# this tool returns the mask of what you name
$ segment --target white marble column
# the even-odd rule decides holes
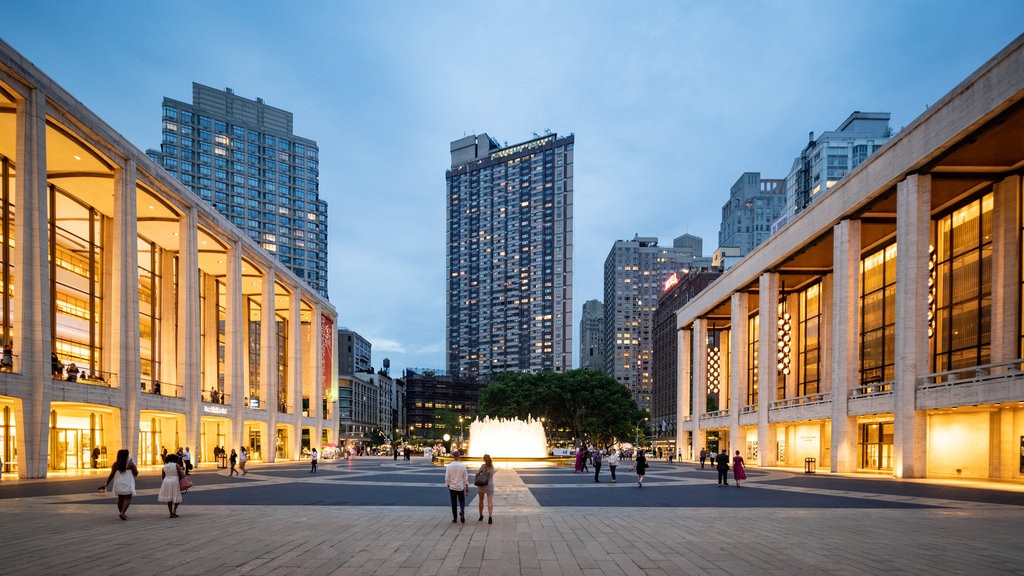
[[[833,261],[832,320],[830,324],[831,362],[831,472],[855,472],[858,466],[856,417],[849,417],[848,404],[851,390],[859,384],[860,316],[859,312],[860,260],[861,231],[860,221],[846,219],[833,227]]]
[[[231,421],[231,437],[228,441],[232,447],[243,444],[244,419],[247,407],[244,399],[248,396],[247,367],[247,356],[248,310],[245,300],[245,288],[243,284],[241,248],[236,240],[228,246],[225,286],[226,293],[224,390],[229,396]],[[217,382],[216,373],[209,384],[215,386]]]
[[[739,418],[745,403],[745,396],[748,361],[747,354],[747,319],[749,312],[749,303],[747,295],[742,292],[736,292],[731,295],[730,322],[729,370],[730,426],[730,455],[734,453],[736,449],[743,451],[746,437],[739,424]]]
[[[119,313],[104,329],[112,331],[111,337],[112,351],[117,362],[118,379],[124,407],[120,420],[120,446],[114,446],[115,450],[121,447],[129,449],[136,458],[139,450],[139,429],[138,386],[141,370],[139,350],[140,346],[138,280],[136,165],[129,159],[124,166],[115,170],[113,191],[114,195],[114,216],[111,224],[110,245],[103,248],[112,252],[111,264],[112,268],[109,272],[109,291],[105,298],[106,306],[117,306]]]
[[[991,362],[995,363],[1017,359],[1020,355],[1020,336],[1017,329],[1017,321],[1021,316],[1019,290],[1021,277],[1019,272],[1020,242],[1018,236],[1020,229],[1017,220],[1022,181],[1020,175],[1012,175],[997,183],[994,190],[992,261],[991,344]]]
[[[23,431],[17,438],[19,478],[44,478],[47,472],[51,378],[49,357],[53,347],[53,335],[50,322],[53,306],[50,296],[48,229],[48,201],[46,157],[46,96],[38,90],[25,88],[25,99],[18,102],[16,122],[16,177],[14,181],[15,226],[14,234],[16,249],[12,251],[16,286],[13,306],[18,340],[15,344],[15,353],[21,356],[20,371],[25,380],[26,389],[17,415]]]
[[[201,324],[199,284],[200,280],[199,260],[198,217],[195,207],[188,207],[179,221],[178,314],[178,354],[177,383],[184,392],[186,406],[184,438],[186,447],[198,447],[200,435],[199,422],[201,379]],[[217,333],[215,329],[205,335],[216,340]],[[216,291],[212,295],[208,292],[206,297],[216,299]]]
[[[705,444],[704,435],[703,416],[706,412],[707,402],[707,376],[708,372],[707,353],[707,343],[708,331],[707,320],[703,318],[696,318],[693,323],[691,355],[692,363],[692,385],[691,392],[693,400],[693,417],[695,436],[695,441],[701,445]]]
[[[931,176],[914,174],[897,184],[897,268],[895,326],[894,442],[894,473],[895,477],[916,478],[926,476],[926,414],[915,409],[917,377],[929,372],[927,321],[928,272],[930,229]]]
[[[690,432],[692,438],[696,438],[696,421],[692,416],[690,409],[693,390],[690,384],[692,349],[692,331],[688,329],[677,328],[677,406],[676,410],[677,422],[676,444],[683,453],[683,458],[692,459],[693,443],[684,443],[686,438],[686,432]],[[684,416],[691,415],[691,421],[685,422]]]
[[[778,273],[766,272],[759,277],[759,356],[758,379],[759,384],[758,403],[758,452],[757,465],[762,466],[774,466],[777,460],[775,447],[774,428],[769,422],[769,412],[771,404],[776,398],[776,386],[779,376],[776,365],[778,308],[780,292],[780,279]]]
[[[276,454],[276,427],[279,406],[276,362],[277,358],[276,317],[276,276],[273,268],[268,268],[263,279],[262,291],[261,322],[262,326],[261,339],[260,375],[261,379],[261,404],[267,428],[262,437],[261,455],[265,462],[274,462]],[[248,443],[248,438],[242,440]]]
[[[304,346],[302,334],[301,311],[301,290],[296,287],[291,291],[289,306],[288,341],[288,350],[286,351],[288,390],[288,401],[291,407],[291,413],[285,418],[292,428],[289,434],[289,459],[297,460],[301,452],[301,435],[303,428],[302,401],[304,372],[303,367],[303,350]],[[311,447],[316,445],[311,437]]]

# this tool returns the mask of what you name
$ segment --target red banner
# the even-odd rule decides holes
[[[332,319],[326,315],[322,315],[321,328],[322,379],[324,398],[333,399],[332,381],[333,367],[334,361],[333,356],[334,344],[336,337],[334,331]]]

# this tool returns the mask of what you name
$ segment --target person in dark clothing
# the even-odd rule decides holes
[[[702,470],[705,466],[705,462],[708,456],[708,452],[707,452],[706,448],[700,450],[699,457],[699,458]]]
[[[729,457],[726,450],[722,450],[717,454],[715,459],[717,464],[716,468],[718,473],[718,486],[728,486]]]

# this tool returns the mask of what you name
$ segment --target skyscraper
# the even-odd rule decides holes
[[[293,113],[266,105],[260,97],[254,101],[235,95],[231,89],[219,90],[194,83],[192,104],[164,97],[162,112],[162,141],[160,150],[148,150],[146,154],[271,253],[323,296],[327,298],[327,204],[318,195],[319,160],[317,142],[293,134]]]
[[[762,179],[759,172],[747,172],[742,174],[730,190],[730,197],[723,207],[719,235],[719,247],[738,247],[739,256],[745,256],[770,236],[772,225],[785,211],[786,203],[786,194],[785,179]]]
[[[597,299],[587,301],[583,304],[580,328],[580,357],[579,368],[588,369],[600,371],[604,371],[604,331],[603,304]]]
[[[555,134],[547,134],[519,144],[502,146],[486,134],[467,136],[451,143],[451,167],[447,172],[447,373],[453,377],[484,377],[504,371],[536,372],[545,371],[563,372],[572,368],[572,263],[573,135],[560,138]]]
[[[616,241],[605,262],[604,275],[604,347],[604,371],[628,388],[641,409],[650,410],[651,398],[651,373],[653,316],[666,281],[674,273],[710,265],[710,259],[702,257],[702,240],[698,237],[687,234],[675,239],[673,247],[660,247],[656,237],[637,237],[629,241]]]

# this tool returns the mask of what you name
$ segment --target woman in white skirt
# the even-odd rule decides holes
[[[180,486],[180,480],[183,475],[183,470],[178,462],[178,457],[174,454],[168,454],[165,458],[165,464],[162,469],[162,481],[158,497],[158,501],[167,503],[170,518],[177,518],[177,510],[182,498]]]
[[[107,480],[100,490],[104,491],[109,484],[111,492],[116,495],[118,500],[117,504],[120,520],[127,520],[126,513],[136,492],[135,478],[138,474],[138,469],[130,457],[128,449],[122,449],[117,452],[116,459]]]

